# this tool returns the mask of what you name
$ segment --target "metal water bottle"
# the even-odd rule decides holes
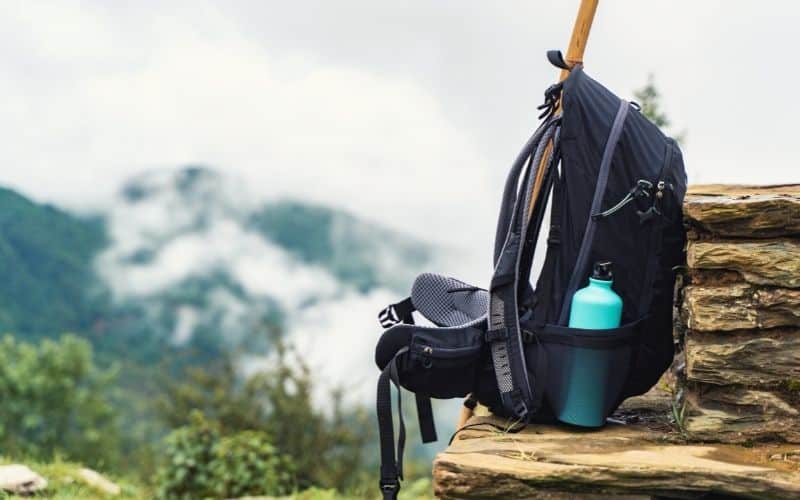
[[[603,426],[605,419],[605,382],[608,378],[609,371],[613,369],[612,361],[605,350],[586,347],[574,347],[565,403],[558,416],[559,420],[576,425],[591,427]],[[619,327],[623,305],[622,300],[612,289],[613,279],[611,261],[595,263],[588,286],[577,291],[572,298],[569,323],[570,328],[589,330],[605,330]]]
[[[612,290],[613,278],[611,261],[595,263],[592,275],[589,279],[589,285],[579,290],[574,294],[571,304],[569,327],[585,329],[606,329],[617,328],[620,324],[622,309],[622,299]]]

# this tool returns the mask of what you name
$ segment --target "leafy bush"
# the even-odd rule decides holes
[[[119,445],[118,415],[112,403],[110,387],[116,379],[116,370],[101,371],[94,365],[90,343],[71,335],[62,336],[58,341],[44,340],[38,345],[20,342],[8,334],[0,342],[0,440],[0,449],[5,454],[48,460],[58,453],[68,459],[81,461],[93,466],[114,464],[117,460]]]
[[[165,440],[165,446],[163,451],[166,461],[164,467],[160,469],[158,481],[160,490],[160,496],[166,498],[189,498],[210,496],[213,492],[213,479],[209,470],[209,465],[214,459],[214,449],[220,438],[219,428],[215,423],[207,421],[200,412],[193,412],[191,416],[191,425],[174,430]]]
[[[201,412],[195,410],[190,417],[190,425],[175,430],[166,439],[165,453],[166,463],[158,473],[159,497],[188,499],[214,497],[225,498],[247,495],[281,495],[289,492],[293,486],[292,466],[289,460],[277,453],[264,432],[246,431],[223,437],[218,424],[205,418]]]
[[[200,409],[206,418],[215,422],[223,435],[231,435],[243,431],[258,430],[271,437],[271,443],[281,454],[291,457],[298,487],[303,489],[315,486],[348,491],[367,480],[371,486],[374,478],[366,469],[365,451],[374,437],[374,425],[370,416],[364,408],[349,409],[344,406],[342,389],[333,393],[330,408],[325,412],[315,407],[312,401],[313,384],[310,370],[292,350],[276,339],[274,343],[276,356],[274,364],[266,371],[242,381],[238,377],[230,360],[206,366],[202,369],[192,368],[177,381],[165,380],[164,394],[158,401],[158,410],[166,424],[174,428],[191,424],[186,418],[195,409]]]
[[[293,485],[292,464],[287,458],[279,454],[265,433],[256,431],[244,431],[222,439],[217,447],[215,457],[210,466],[211,472],[216,481],[215,490],[218,495],[226,497],[238,497],[252,495],[279,495],[288,493]]]

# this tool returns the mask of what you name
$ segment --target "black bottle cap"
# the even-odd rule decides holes
[[[596,262],[593,269],[592,278],[598,280],[611,281],[613,277],[612,269],[613,265],[611,261],[603,261],[599,262]]]

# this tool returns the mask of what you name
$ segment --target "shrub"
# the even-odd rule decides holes
[[[281,495],[289,492],[293,484],[293,468],[291,462],[275,450],[265,433],[256,431],[242,431],[229,436],[222,436],[218,424],[205,418],[201,412],[193,411],[190,417],[190,424],[174,431],[166,438],[164,451],[166,460],[158,475],[159,496],[163,498],[225,498],[249,495]]]
[[[348,491],[362,484],[365,474],[372,486],[372,473],[366,471],[365,451],[375,436],[372,418],[363,407],[345,407],[343,389],[334,391],[326,412],[313,405],[312,396],[314,388],[311,371],[293,349],[276,338],[274,346],[276,356],[272,367],[243,380],[239,377],[230,358],[195,369],[191,369],[176,381],[166,379],[164,396],[158,400],[158,410],[164,422],[173,428],[189,425],[188,417],[194,408],[201,410],[205,418],[217,422],[221,433],[226,436],[245,431],[264,431],[280,454],[291,457],[297,488],[304,489],[314,486]]]
[[[174,430],[165,440],[164,455],[166,460],[164,466],[159,470],[158,479],[160,497],[166,498],[189,498],[212,496],[214,483],[209,470],[209,465],[214,459],[214,449],[220,438],[218,426],[206,420],[200,412],[194,411],[190,418],[190,425]]]
[[[217,447],[214,460],[210,464],[211,473],[215,480],[215,491],[221,497],[237,497],[255,495],[282,495],[290,492],[293,485],[293,468],[291,462],[285,457],[279,454],[265,433],[256,431],[244,431],[222,439]]]

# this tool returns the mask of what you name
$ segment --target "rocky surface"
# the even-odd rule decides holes
[[[108,495],[119,495],[121,492],[121,487],[94,470],[85,467],[78,470],[78,474],[81,480],[87,485]]]
[[[11,464],[9,465],[0,465],[0,492],[5,492],[20,495],[31,495],[47,488],[47,481],[42,477],[23,464]]]
[[[686,356],[686,376],[689,381],[717,385],[741,385],[760,388],[777,388],[784,387],[793,380],[800,380],[800,328],[787,328],[743,330],[731,332],[712,332],[694,333],[686,336],[685,344]]]
[[[592,432],[552,426],[531,425],[517,433],[502,432],[509,423],[485,417],[473,417],[474,427],[458,434],[452,444],[434,462],[434,491],[438,498],[475,498],[498,499],[529,498],[606,498],[622,494],[624,498],[649,498],[655,495],[682,498],[699,498],[708,492],[754,498],[800,498],[800,462],[782,459],[796,452],[797,446],[782,444],[767,444],[749,447],[721,444],[685,444],[646,425],[610,425],[599,431]]]
[[[735,271],[740,274],[742,281],[754,284],[796,288],[800,287],[800,240],[775,239],[760,241],[724,240],[720,241],[690,241],[687,250],[687,263],[690,268],[699,270],[716,269]]]
[[[800,392],[789,390],[765,390],[742,386],[732,386],[690,385],[683,390],[680,404],[685,416],[681,426],[692,440],[748,444],[769,441],[800,443]]]
[[[698,233],[693,236],[702,237],[704,233],[720,236],[728,236],[748,238],[767,238],[781,236],[800,236],[800,185],[750,186],[726,185],[697,185],[690,187],[684,206],[684,211],[688,224]]]
[[[710,285],[698,286],[690,285],[685,288],[683,296],[683,309],[685,325],[693,331],[727,331],[749,329],[764,329],[785,326],[800,326],[800,289],[792,289],[756,286],[745,283],[731,283],[717,286]]]
[[[712,185],[691,187],[683,207],[689,232],[685,285],[678,294],[676,337],[682,350],[677,379],[680,390],[676,391],[676,414],[685,436],[691,440],[749,444],[767,441],[800,443],[800,186],[794,185],[761,187]]]

